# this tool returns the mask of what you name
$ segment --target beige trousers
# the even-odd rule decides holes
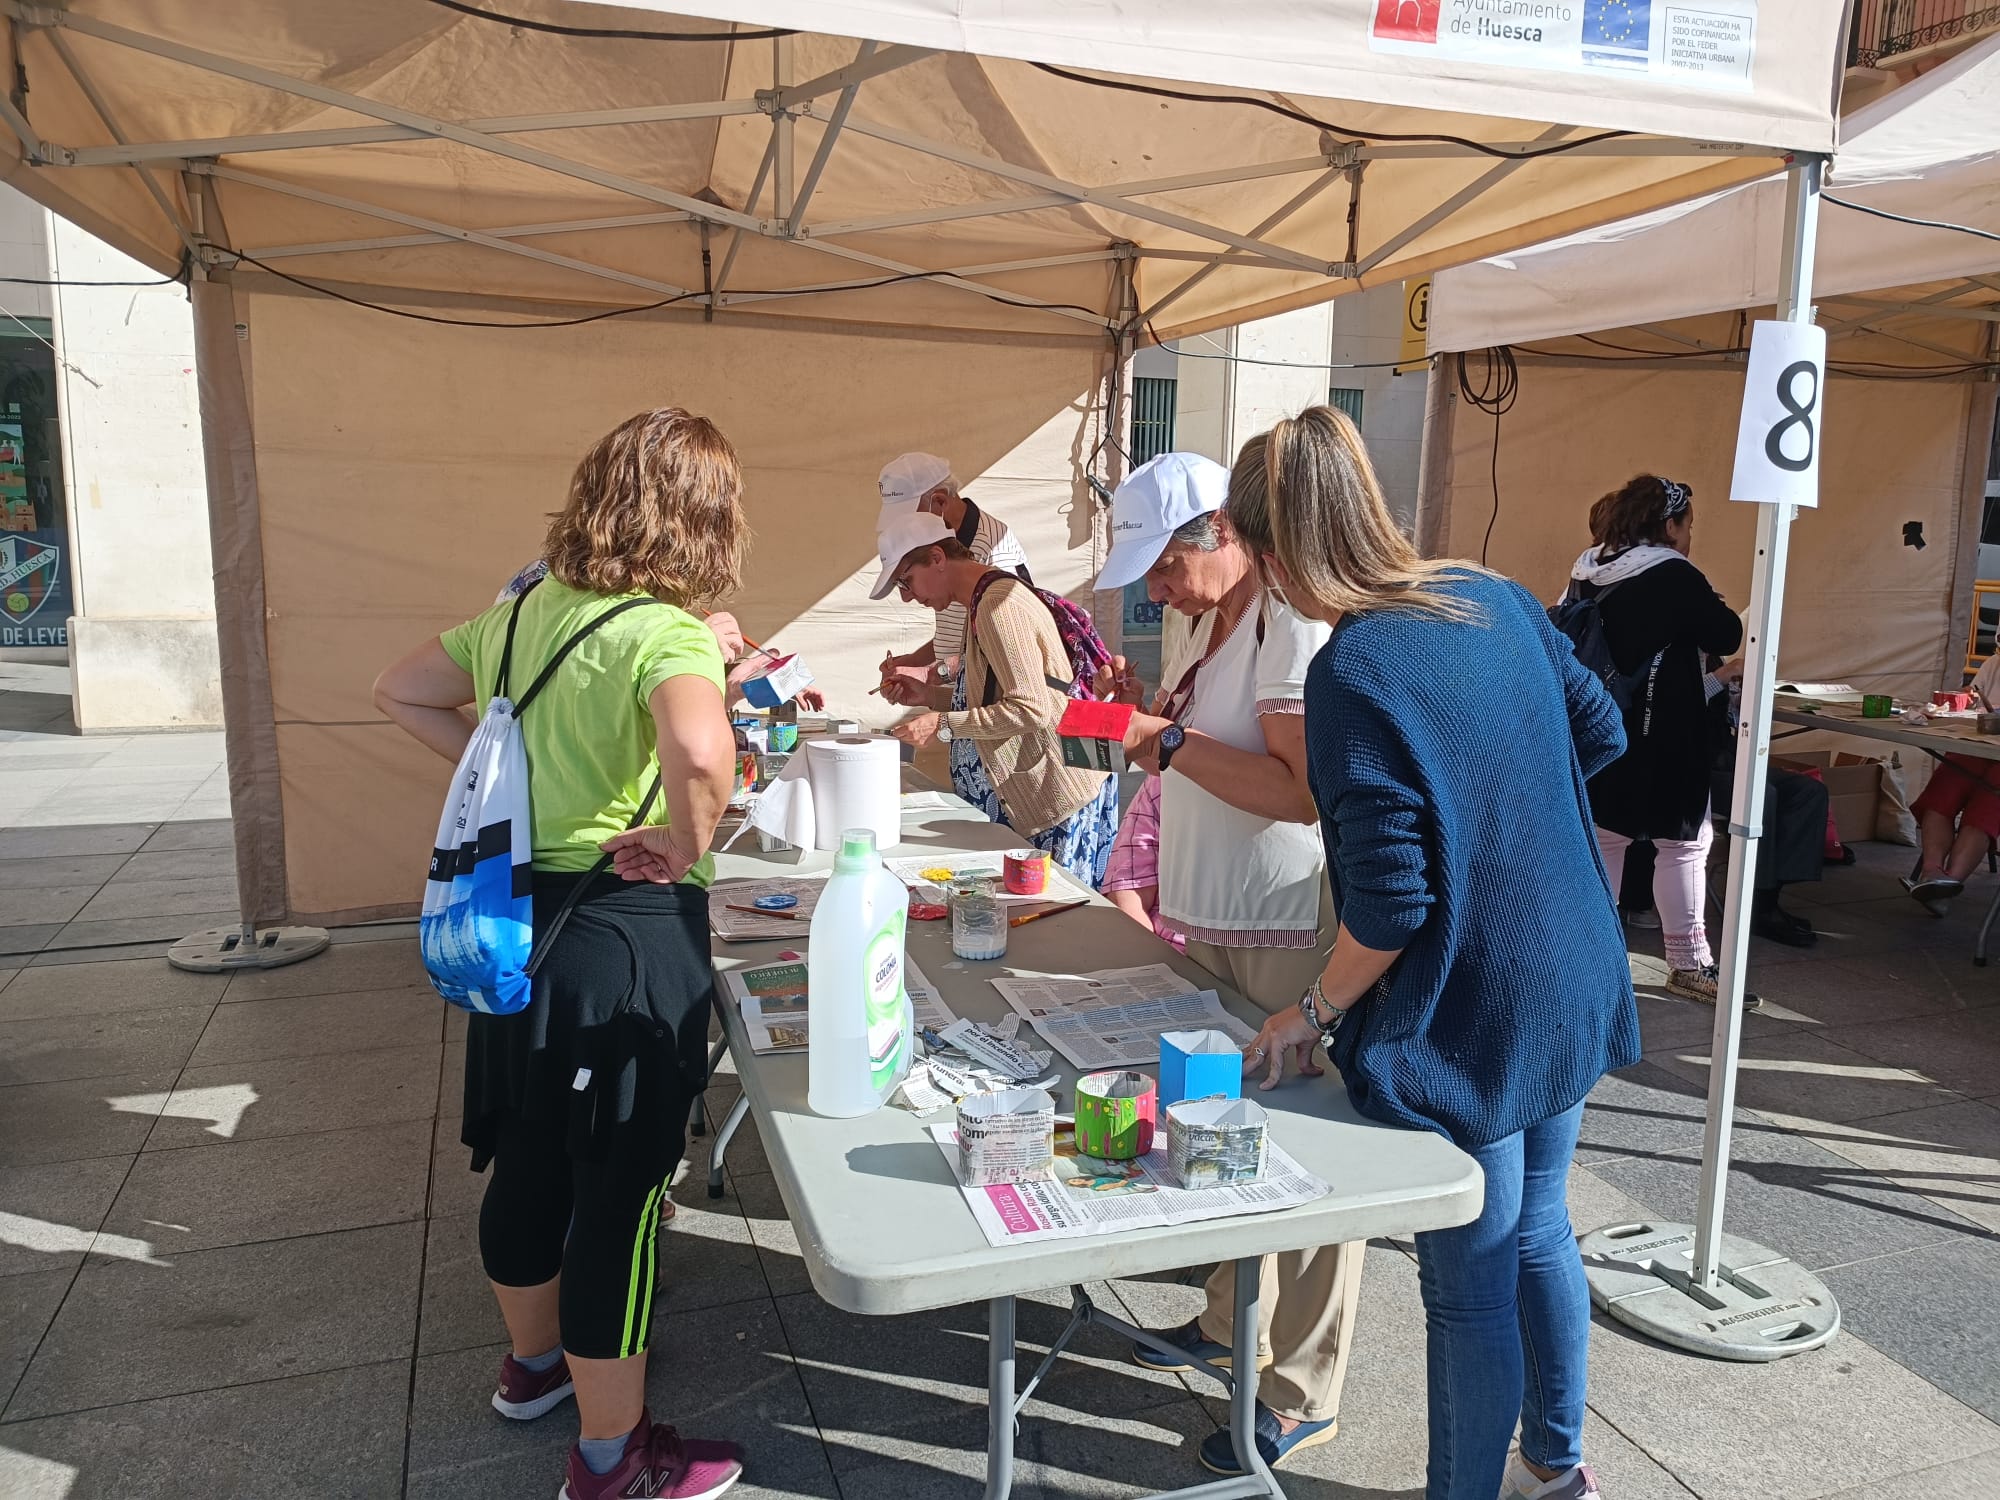
[[[1260,1379],[1259,1394],[1265,1405],[1283,1416],[1311,1422],[1337,1416],[1351,1349],[1365,1245],[1352,1242],[1263,1257],[1259,1292],[1260,1358],[1268,1351],[1274,1361]],[[1189,939],[1187,955],[1270,1015],[1295,1005],[1324,967],[1338,929],[1329,890],[1323,888],[1318,943],[1311,949],[1231,948]],[[1217,1265],[1206,1283],[1207,1305],[1198,1322],[1204,1336],[1226,1345],[1233,1340],[1233,1274],[1230,1264]]]

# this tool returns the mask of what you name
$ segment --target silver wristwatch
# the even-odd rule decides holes
[[[947,719],[943,714],[939,714],[937,722],[936,737],[940,742],[949,743],[953,741],[954,735]]]
[[[1317,977],[1300,1001],[1300,1012],[1318,1032],[1322,1043],[1331,1055],[1332,1044],[1336,1035],[1346,1018],[1347,1012],[1325,1001],[1320,981]],[[1318,1007],[1321,1002],[1325,1002],[1334,1015],[1330,1023],[1321,1019]]]

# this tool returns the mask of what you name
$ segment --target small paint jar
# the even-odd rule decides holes
[[[1007,893],[1017,895],[1042,895],[1047,887],[1049,856],[1044,850],[1024,849],[1007,853],[1003,860],[1003,882]]]

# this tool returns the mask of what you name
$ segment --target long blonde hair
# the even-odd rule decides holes
[[[1465,562],[1422,558],[1392,516],[1357,429],[1344,412],[1319,404],[1275,425],[1265,441],[1264,463],[1269,537],[1251,539],[1253,547],[1273,553],[1288,574],[1287,595],[1312,613],[1330,617],[1387,609],[1422,611],[1462,622],[1480,618],[1477,607],[1436,587],[1447,574],[1478,569]],[[1239,456],[1238,471],[1248,467]]]

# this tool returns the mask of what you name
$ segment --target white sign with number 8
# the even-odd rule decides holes
[[[1826,344],[1825,331],[1814,325],[1766,320],[1754,323],[1730,494],[1733,501],[1817,507]]]

